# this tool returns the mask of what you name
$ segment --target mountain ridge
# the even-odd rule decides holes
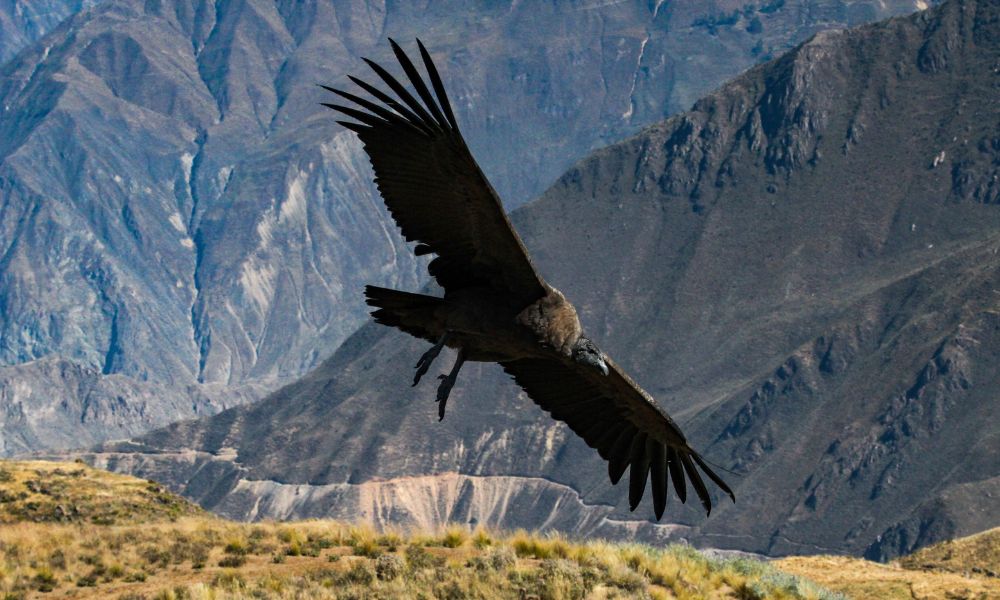
[[[687,105],[715,82],[817,30],[914,8],[911,1],[826,0],[806,6],[746,5],[728,0],[708,8],[695,1],[660,3],[505,4],[344,2],[338,1],[214,3],[206,0],[109,0],[74,16],[1,67],[0,96],[0,363],[6,366],[4,397],[11,412],[49,414],[60,423],[44,434],[29,420],[4,420],[2,453],[64,447],[67,439],[93,440],[135,434],[174,420],[214,412],[266,393],[314,368],[366,318],[364,303],[353,291],[365,283],[414,289],[426,280],[423,267],[398,236],[375,191],[360,146],[326,116],[317,82],[338,85],[363,66],[358,56],[389,58],[385,35],[408,39],[420,34],[438,60],[469,143],[511,207],[537,194],[579,156]],[[114,395],[115,382],[99,385],[88,400],[108,415],[121,399],[135,407],[113,419],[87,419],[78,409],[82,399],[67,393],[48,404],[44,389],[72,390],[74,381],[41,380],[33,361],[53,356],[104,375],[130,378],[129,393]],[[166,393],[180,397],[154,418],[124,418]]]
[[[574,301],[587,332],[679,421],[695,447],[713,461],[745,474],[735,481],[738,504],[721,503],[709,520],[692,507],[668,506],[669,524],[659,526],[627,512],[622,491],[607,484],[604,466],[589,448],[534,407],[495,367],[467,364],[443,423],[437,425],[429,391],[408,389],[409,366],[425,345],[367,324],[316,370],[258,403],[200,421],[185,422],[81,456],[103,467],[160,479],[212,510],[241,519],[261,505],[295,518],[356,510],[359,503],[304,503],[288,514],[278,507],[289,497],[325,485],[357,486],[404,477],[450,473],[500,477],[537,474],[578,491],[584,503],[571,509],[553,500],[527,505],[544,515],[560,505],[562,522],[624,522],[630,538],[663,541],[679,526],[693,543],[775,555],[824,552],[855,554],[885,560],[938,540],[995,526],[996,430],[989,417],[1000,376],[997,370],[1000,213],[985,200],[998,173],[996,115],[999,3],[952,0],[925,12],[847,31],[823,33],[775,61],[751,69],[682,113],[576,163],[541,199],[513,212],[512,219],[544,276]],[[521,516],[490,508],[489,493],[468,486],[452,506],[481,507],[462,516],[491,526],[516,527]],[[375,522],[406,523],[409,515],[388,505]],[[253,481],[278,482],[287,492],[246,493]]]

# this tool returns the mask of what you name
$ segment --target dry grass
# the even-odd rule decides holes
[[[681,545],[663,549],[601,542],[575,543],[561,537],[519,531],[509,535],[454,526],[432,533],[406,534],[326,521],[246,524],[215,518],[152,483],[95,470],[83,465],[36,462],[2,462],[0,468],[0,528],[0,598],[108,598],[152,600],[294,598],[535,598],[539,600],[631,598],[834,598],[811,583],[780,573],[761,563],[717,562]]]
[[[509,534],[455,527],[432,533],[405,534],[328,521],[246,524],[215,518],[150,482],[101,472],[81,465],[37,462],[0,462],[0,543],[0,599],[43,598],[103,598],[127,600],[217,600],[319,598],[535,599],[540,600],[634,598],[668,599],[736,598],[743,600],[844,598],[803,578],[780,571],[769,564],[747,560],[715,561],[684,545],[661,548],[600,542],[575,543],[562,537],[519,531]],[[845,569],[837,565],[809,574],[833,588],[843,589]],[[792,561],[790,571],[803,567]]]
[[[889,565],[845,557],[816,556],[786,558],[773,563],[781,570],[802,576],[857,600],[989,600],[1000,598],[1000,578],[972,574],[962,574],[938,570],[922,570],[905,568],[899,564]]]
[[[930,546],[900,560],[899,564],[908,569],[931,570],[944,571],[966,575],[983,575],[994,578],[1000,578],[1000,527],[979,534]]]
[[[0,527],[0,593],[11,597],[159,599],[330,598],[536,598],[540,599],[603,598],[835,598],[809,582],[783,574],[761,563],[714,562],[688,547],[676,546],[664,549],[599,542],[576,544],[555,536],[536,536],[523,532],[503,536],[481,530],[473,532],[451,528],[439,534],[410,538],[327,521],[289,523],[238,524],[206,516],[193,516],[158,523],[119,525],[19,523]]]
[[[171,493],[155,482],[117,475],[89,467],[81,463],[64,463],[44,461],[0,461],[0,523],[40,522],[112,524],[141,523],[174,519],[187,515],[203,514],[201,509]]]

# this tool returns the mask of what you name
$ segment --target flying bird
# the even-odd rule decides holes
[[[444,290],[443,298],[366,285],[365,292],[374,320],[433,343],[416,364],[413,385],[418,383],[445,345],[458,351],[456,360],[448,375],[441,375],[437,393],[439,419],[443,419],[448,398],[465,361],[497,362],[536,404],[567,425],[606,461],[611,482],[617,484],[629,468],[629,506],[634,512],[650,480],[656,520],[664,514],[670,482],[681,502],[685,502],[689,480],[707,514],[713,502],[702,472],[735,501],[734,493],[687,442],[679,427],[655,401],[585,335],[573,304],[540,276],[506,214],[499,197],[473,157],[462,136],[439,73],[424,45],[416,40],[431,88],[398,43],[388,40],[413,91],[377,63],[363,58],[390,92],[353,76],[349,77],[368,97],[321,85],[351,104],[323,103],[353,120],[336,121],[358,135],[374,169],[375,181],[385,203],[407,241],[416,242],[415,255],[435,255],[427,269]]]

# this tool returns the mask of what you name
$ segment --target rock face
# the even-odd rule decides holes
[[[0,422],[4,452],[129,435],[175,420],[219,410],[249,389],[274,389],[315,367],[366,319],[359,287],[366,283],[414,289],[424,281],[423,267],[403,244],[370,183],[371,173],[356,141],[318,103],[326,98],[314,82],[344,83],[344,75],[366,71],[358,56],[387,59],[386,35],[424,38],[445,74],[463,129],[487,172],[513,207],[539,192],[588,150],[659,120],[759,58],[816,30],[914,8],[912,2],[825,1],[808,10],[775,2],[761,7],[723,2],[706,14],[702,2],[554,3],[486,3],[471,9],[466,2],[402,3],[332,1],[216,3],[205,0],[109,0],[74,17],[1,68],[0,90],[0,364],[8,366],[0,396],[20,399],[15,411],[29,416]],[[177,394],[179,398],[141,418],[137,404],[110,421],[72,412],[83,400],[69,393],[76,384],[59,379],[65,371],[129,379],[126,404]],[[65,394],[50,400],[65,407],[40,431],[30,413],[49,414],[44,394],[53,389]],[[90,399],[109,406],[120,401],[113,384],[92,387]],[[75,364],[74,368],[37,370],[31,363],[51,357]],[[23,14],[28,3],[18,2],[4,14]]]
[[[597,454],[531,404],[495,365],[466,365],[444,421],[437,424],[432,385],[410,389],[411,366],[426,345],[375,324],[365,325],[311,374],[258,403],[160,430],[87,456],[102,466],[164,480],[210,509],[238,518],[362,515],[375,523],[433,523],[456,519],[503,527],[548,526],[584,534],[623,532],[649,540],[680,534],[700,544],[772,554],[840,552],[887,558],[928,543],[998,525],[1000,466],[996,413],[1000,406],[1000,209],[990,193],[999,177],[1000,1],[953,0],[926,12],[848,31],[823,33],[773,62],[752,69],[677,116],[581,161],[538,201],[514,212],[514,221],[546,278],[576,303],[588,333],[666,407],[708,458],[734,471],[737,504],[721,503],[710,519],[691,506],[668,506],[667,525],[651,524],[649,505],[629,515],[623,489],[611,487]]]
[[[68,17],[97,4],[102,0],[0,0],[0,64],[7,62],[20,50],[39,39]]]
[[[0,440],[0,450],[5,455],[25,454],[40,447],[78,447],[95,444],[108,437],[125,438],[139,428],[149,429],[176,419],[178,415],[211,415],[222,409],[251,401],[265,395],[267,388],[250,384],[227,386],[216,384],[190,385],[179,390],[174,387],[147,382],[139,382],[132,378],[115,374],[104,374],[71,361],[53,356],[12,367],[0,367],[0,416],[8,432]],[[67,427],[66,422],[77,422],[78,427]]]

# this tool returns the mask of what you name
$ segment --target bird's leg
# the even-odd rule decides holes
[[[450,333],[446,331],[441,337],[438,342],[422,355],[415,366],[417,370],[412,385],[416,386],[422,377],[428,370],[433,361],[437,357],[444,346]]]
[[[466,353],[464,348],[459,349],[456,361],[451,371],[448,375],[439,375],[440,383],[437,393],[437,397],[439,417],[439,421],[444,418],[446,404],[451,390],[457,379],[458,374],[462,366],[466,359]]]

